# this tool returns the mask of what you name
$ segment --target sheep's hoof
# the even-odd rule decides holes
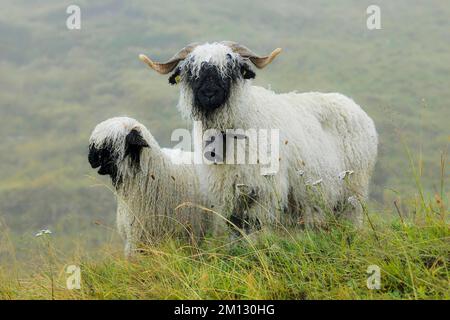
[[[248,216],[246,211],[245,211],[243,216],[241,215],[235,214],[231,215],[229,220],[228,225],[231,229],[234,234],[238,237],[242,235],[242,233],[247,234],[249,234],[253,232],[261,229],[261,224],[259,220],[257,219],[253,219],[251,220]]]

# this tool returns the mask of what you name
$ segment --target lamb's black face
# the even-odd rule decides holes
[[[206,62],[202,67],[199,73],[199,76],[190,80],[190,82],[194,97],[194,102],[197,107],[198,108],[205,113],[210,113],[224,105],[227,101],[229,99],[231,83],[234,77],[230,76],[221,76],[217,67]]]

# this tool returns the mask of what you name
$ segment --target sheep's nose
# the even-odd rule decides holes
[[[214,97],[217,93],[217,90],[205,90],[203,93],[206,97],[210,99],[210,98]]]

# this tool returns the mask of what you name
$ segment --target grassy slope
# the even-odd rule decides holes
[[[51,298],[49,260],[52,266],[56,298],[449,298],[449,229],[436,212],[437,200],[444,209],[449,193],[440,190],[439,175],[444,182],[449,174],[440,174],[439,153],[447,148],[450,92],[449,20],[450,6],[446,1],[379,1],[383,11],[383,31],[370,32],[365,29],[365,9],[372,1],[296,1],[284,0],[258,7],[259,1],[228,1],[226,6],[218,6],[215,2],[199,4],[171,1],[161,8],[144,1],[121,2],[109,0],[97,5],[87,1],[78,2],[84,8],[83,33],[68,32],[64,27],[66,3],[54,0],[30,11],[28,1],[4,1],[0,15],[0,113],[0,298]],[[107,188],[92,188],[100,182],[85,175],[93,175],[86,162],[86,141],[95,124],[110,116],[126,114],[137,118],[146,125],[163,145],[167,145],[172,128],[189,126],[178,115],[175,107],[177,90],[168,86],[165,79],[150,73],[135,59],[138,53],[145,52],[162,59],[189,41],[230,39],[241,41],[261,53],[280,45],[286,51],[267,71],[259,72],[255,83],[283,91],[338,91],[353,97],[376,121],[381,140],[380,157],[373,184],[374,197],[388,208],[385,215],[377,209],[370,209],[378,239],[368,224],[361,233],[342,226],[333,226],[328,231],[296,233],[293,238],[283,232],[263,235],[252,246],[248,241],[225,246],[226,239],[210,239],[197,248],[172,242],[148,249],[148,254],[135,261],[124,261],[115,231],[92,225],[92,219],[113,227],[115,200]],[[415,178],[405,160],[404,145],[409,145],[424,185],[425,202],[417,196],[408,201],[408,195],[415,187]],[[65,290],[64,264],[82,264],[83,287],[80,292]],[[382,267],[382,290],[366,290],[366,269],[370,263]],[[412,217],[405,227],[400,221],[388,222],[375,218],[395,215],[392,199],[397,199],[402,211]],[[50,261],[47,247],[33,236],[33,231],[47,226],[53,230]],[[430,195],[438,197],[428,204]],[[111,248],[99,249],[109,242]]]
[[[155,246],[143,248],[145,253],[129,261],[124,259],[121,253],[107,249],[101,250],[101,257],[94,258],[78,253],[69,257],[56,251],[53,238],[37,239],[40,243],[39,258],[34,262],[35,270],[30,274],[30,264],[26,266],[27,274],[19,274],[17,266],[13,272],[0,268],[0,299],[213,299],[450,299],[450,235],[445,208],[436,203],[416,208],[415,217],[408,219],[380,219],[378,215],[372,214],[370,222],[361,230],[356,230],[347,225],[330,222],[326,229],[299,232],[279,231],[265,232],[232,242],[225,238],[209,238],[197,246],[171,240]],[[67,264],[81,265],[82,283],[80,290],[67,290],[65,268]],[[366,286],[368,265],[378,265],[381,270],[381,289],[369,291]]]
[[[175,107],[178,89],[167,85],[167,79],[150,72],[136,57],[142,51],[157,59],[165,59],[181,46],[192,41],[232,39],[244,43],[258,52],[267,52],[277,46],[285,48],[283,54],[268,68],[257,73],[256,84],[271,87],[277,91],[338,91],[354,98],[375,120],[380,136],[380,156],[373,182],[372,195],[379,203],[389,203],[414,186],[398,139],[402,136],[415,153],[422,148],[423,172],[427,192],[432,191],[439,175],[439,154],[448,144],[448,127],[450,92],[449,20],[450,6],[447,1],[381,1],[383,30],[367,31],[365,10],[372,1],[348,0],[344,1],[282,0],[260,6],[260,1],[229,0],[225,6],[216,2],[166,1],[163,6],[153,5],[147,1],[79,1],[82,11],[82,31],[72,32],[65,28],[65,10],[70,1],[48,0],[31,10],[26,0],[8,0],[2,2],[0,19],[0,162],[0,214],[14,231],[29,234],[42,227],[56,228],[64,222],[61,232],[72,235],[81,232],[87,237],[94,232],[89,223],[97,219],[113,224],[115,206],[112,194],[104,188],[92,188],[94,172],[90,168],[86,159],[88,137],[95,124],[108,117],[126,114],[138,119],[148,127],[162,145],[169,145],[171,131],[178,127],[189,127],[188,121],[181,120]],[[68,217],[78,217],[75,224],[66,223]]]

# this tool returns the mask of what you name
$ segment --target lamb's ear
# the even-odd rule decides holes
[[[132,129],[128,134],[126,137],[126,144],[138,147],[149,147],[148,143],[145,140],[142,136],[140,132],[135,129]]]
[[[146,147],[149,147],[148,143],[145,140],[140,133],[135,129],[134,129],[130,131],[130,133],[126,136],[125,143],[126,141],[125,153],[125,157],[129,155],[133,162],[138,163],[139,163],[141,150]]]
[[[253,71],[249,66],[249,65],[244,63],[244,64],[241,65],[241,73],[244,79],[254,79],[256,75]]]
[[[169,78],[169,83],[172,85],[178,84],[180,82],[181,78],[180,73],[181,75],[181,71],[179,67],[175,70],[175,71]]]

